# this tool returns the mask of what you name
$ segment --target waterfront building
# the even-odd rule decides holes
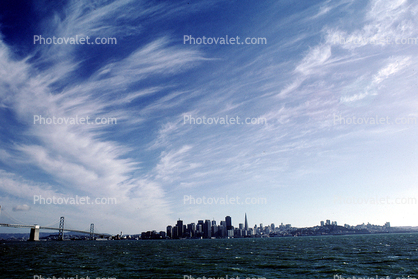
[[[172,226],[170,225],[169,226],[168,225],[166,229],[167,235],[167,237],[172,238]]]
[[[204,227],[204,238],[211,238],[211,221],[209,220],[205,220]]]
[[[232,228],[232,220],[230,216],[226,216],[225,219],[226,224],[226,228],[227,230],[231,230]]]
[[[179,219],[177,222],[177,226],[176,224],[177,230],[177,236],[178,238],[182,238],[184,236],[184,232],[183,221]]]

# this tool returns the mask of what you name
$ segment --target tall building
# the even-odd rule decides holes
[[[331,225],[331,224],[330,220],[326,220],[326,224],[327,226]]]
[[[170,226],[167,226],[166,230],[167,232],[167,236],[170,238],[172,238],[172,226],[168,225]]]
[[[195,223],[191,223],[187,225],[187,232],[189,237],[194,237],[195,235]]]
[[[211,236],[213,237],[217,237],[218,235],[218,226],[216,225],[216,221],[214,220],[212,220],[211,232]]]
[[[184,234],[184,232],[183,221],[179,219],[177,222],[177,236],[178,238],[182,238]]]
[[[173,226],[175,227],[172,227],[172,238],[174,239],[178,238],[178,230],[177,226]]]
[[[211,236],[211,221],[209,220],[205,220],[204,227],[204,238],[210,238]]]
[[[249,228],[248,227],[247,215],[245,212],[245,221],[244,230],[247,231],[248,231]]]
[[[212,237],[218,237],[219,235],[218,230],[218,226],[216,226],[216,224],[212,226],[211,229],[211,233]]]
[[[226,221],[225,223],[225,221],[221,221],[218,230],[221,237],[227,237]]]
[[[203,236],[204,228],[204,221],[202,220],[198,220],[197,226],[196,229],[196,235],[197,237],[201,237]]]
[[[198,237],[202,236],[203,232],[203,226],[202,224],[198,224],[196,228],[196,234]]]
[[[226,216],[225,219],[226,224],[226,228],[227,230],[231,230],[232,228],[232,220],[230,216]]]

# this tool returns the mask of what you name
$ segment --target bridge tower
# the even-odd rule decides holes
[[[94,240],[94,225],[95,224],[91,223],[90,228],[90,240]]]
[[[30,236],[29,241],[39,241],[39,231],[40,227],[39,225],[35,225],[35,226],[31,228],[30,232]]]
[[[64,216],[60,217],[59,230],[59,240],[64,240],[64,217],[62,217]]]

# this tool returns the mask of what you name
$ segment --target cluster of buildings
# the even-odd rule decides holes
[[[232,224],[232,218],[228,216],[218,224],[215,220],[200,220],[196,223],[184,224],[182,220],[178,220],[175,226],[168,225],[165,232],[163,231],[158,232],[154,231],[150,231],[141,233],[141,239],[171,239],[194,238],[204,238],[208,239],[213,238],[232,238],[255,237],[259,237],[266,236],[272,233],[280,231],[291,230],[291,225],[289,224],[283,225],[283,223],[277,227],[272,223],[270,226],[256,225],[252,228],[248,226],[247,214],[245,217],[244,223],[239,223],[238,227],[234,227]]]
[[[347,224],[344,224],[344,227],[347,228],[356,229],[358,230],[365,229],[371,232],[377,232],[381,231],[388,230],[391,228],[390,222],[386,222],[383,226],[377,225],[372,224],[368,223],[367,224],[363,223],[355,226],[351,226]]]
[[[282,223],[277,227],[273,222],[270,226],[257,225],[249,227],[246,213],[244,223],[239,223],[238,227],[232,226],[232,218],[228,216],[218,224],[215,220],[200,220],[196,223],[185,224],[180,218],[174,226],[170,225],[166,226],[166,231],[150,231],[144,232],[139,236],[134,239],[200,239],[223,238],[265,237],[279,237],[294,236],[317,235],[340,234],[369,233],[380,233],[393,231],[390,226],[389,221],[382,226],[374,225],[368,223],[367,225],[363,224],[352,226],[345,224],[342,226],[338,226],[337,221],[325,220],[327,221],[320,221],[320,226],[308,228],[293,228],[290,223],[285,225]]]
[[[344,228],[350,229],[354,229],[359,230],[366,229],[372,231],[377,231],[386,229],[390,229],[390,222],[386,222],[383,226],[378,225],[374,225],[369,223],[367,225],[364,223],[355,226],[351,226],[348,224],[344,224]],[[337,221],[333,221],[328,220],[324,221],[320,221],[320,225],[321,227],[328,226],[337,226]]]
[[[329,220],[325,220],[327,221],[320,221],[320,225],[321,227],[333,225],[331,226],[337,226],[337,221],[332,221],[332,222]]]

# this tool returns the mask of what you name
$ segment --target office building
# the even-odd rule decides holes
[[[210,238],[211,236],[211,221],[209,220],[205,220],[204,227],[204,238]]]
[[[225,219],[226,225],[226,229],[229,230],[233,229],[232,226],[232,220],[230,216],[226,216]]]
[[[167,226],[166,230],[167,234],[167,237],[172,238],[172,226],[168,225],[170,226]]]
[[[183,221],[179,219],[177,222],[177,226],[176,224],[177,230],[177,238],[182,238],[184,236],[184,232]]]

